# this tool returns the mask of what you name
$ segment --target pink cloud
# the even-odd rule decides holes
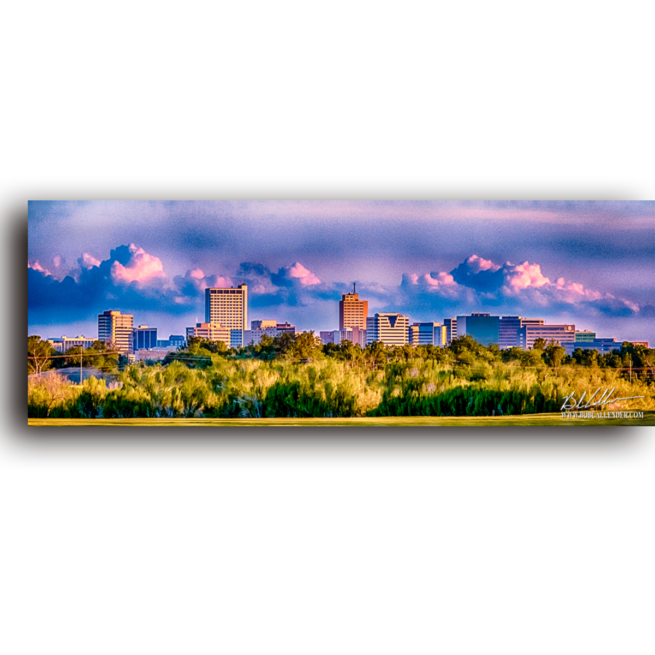
[[[135,281],[142,283],[152,280],[154,278],[166,278],[162,263],[159,258],[147,253],[141,248],[137,248],[134,244],[130,244],[129,248],[131,256],[126,266],[117,261],[112,264],[111,271],[111,275],[114,282],[125,282],[129,283]]]
[[[87,269],[100,266],[100,261],[88,253],[83,253],[81,258],[78,261],[81,267]]]
[[[476,272],[487,270],[496,271],[500,269],[501,267],[495,264],[490,260],[486,260],[482,258],[475,254],[474,254],[465,260],[465,264],[467,264],[468,268]]]
[[[296,263],[283,269],[285,272],[287,277],[298,280],[301,285],[305,286],[318,284],[322,283],[320,279],[300,263],[296,261]]]
[[[548,285],[552,284],[549,278],[543,275],[539,264],[530,264],[526,261],[518,265],[512,265],[508,262],[505,266],[505,283],[511,291],[517,291],[531,287],[539,288]]]
[[[34,261],[33,263],[28,263],[28,268],[38,271],[44,274],[45,275],[51,275],[50,271],[42,267],[38,261]]]

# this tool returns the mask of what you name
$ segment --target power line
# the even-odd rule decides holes
[[[79,357],[81,353],[69,353],[71,354],[55,355],[33,356],[28,355],[28,359],[45,359],[64,358],[68,358]],[[90,353],[85,352],[81,354],[84,357],[93,357],[110,355],[119,354],[117,355],[124,354],[119,351],[106,351],[108,352]]]

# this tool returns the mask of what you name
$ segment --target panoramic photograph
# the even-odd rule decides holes
[[[28,205],[28,285],[27,412],[29,425],[230,426],[568,426],[655,425],[655,202],[454,201],[30,201]]]

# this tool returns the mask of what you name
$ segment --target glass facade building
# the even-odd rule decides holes
[[[140,325],[133,330],[133,347],[135,351],[143,349],[151,349],[157,347],[157,328],[146,326],[148,325]]]

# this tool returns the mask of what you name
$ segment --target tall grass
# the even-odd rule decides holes
[[[212,354],[211,364],[203,368],[189,368],[179,360],[166,365],[131,365],[119,374],[116,388],[108,389],[104,380],[88,379],[80,386],[69,385],[56,373],[28,383],[28,416],[35,418],[146,418],[213,417],[217,418],[407,416],[491,416],[559,411],[564,397],[574,392],[579,399],[585,391],[588,397],[600,387],[616,390],[614,397],[646,396],[639,400],[622,401],[609,409],[655,409],[655,384],[652,379],[635,379],[631,382],[614,369],[575,365],[535,368],[528,368],[488,358],[415,358],[409,350],[400,358],[371,364],[371,359],[358,362],[319,355],[305,364],[282,358],[269,360],[228,358]]]

